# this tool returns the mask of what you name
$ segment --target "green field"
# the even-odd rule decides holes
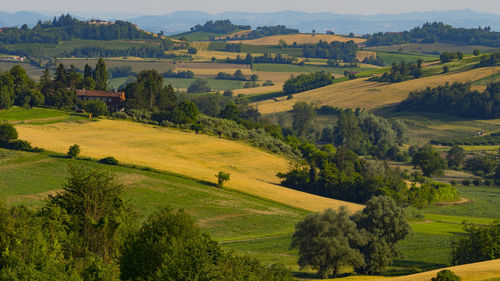
[[[477,86],[486,86],[491,83],[496,83],[500,81],[500,73],[496,73],[492,75],[488,77],[487,77],[474,81],[472,85]]]
[[[411,44],[407,44],[388,46],[384,46],[372,47],[368,48],[369,50],[376,51],[396,52],[415,53],[438,55],[443,52],[453,52],[472,53],[476,49],[485,52],[495,51],[491,47],[474,45],[457,45],[442,43],[425,43],[427,44],[419,43],[413,43]]]
[[[5,121],[22,121],[38,119],[54,118],[63,117],[67,117],[71,114],[58,110],[42,108],[37,108],[27,109],[19,107],[13,107],[8,110],[0,110],[0,120]]]
[[[291,64],[267,64],[255,64],[252,66],[253,71],[276,72],[289,72],[304,73],[308,73],[322,71],[329,72],[335,75],[343,75],[344,71],[359,72],[370,70],[370,68],[347,68],[339,67],[341,68],[333,67],[321,66],[305,65],[303,66]]]
[[[188,41],[206,41],[210,39],[212,37],[216,37],[214,38],[225,36],[226,34],[213,33],[207,32],[196,31],[194,32],[187,32],[179,34],[171,37],[177,39],[178,39],[182,38]]]
[[[430,55],[412,54],[395,53],[389,52],[383,52],[377,51],[377,56],[381,58],[384,61],[385,65],[389,66],[393,64],[393,63],[408,62],[415,62],[421,59],[424,61],[430,61],[434,60],[439,59],[439,57]]]

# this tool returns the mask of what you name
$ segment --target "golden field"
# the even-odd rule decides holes
[[[96,158],[112,156],[124,163],[139,165],[172,172],[215,183],[215,174],[223,169],[231,174],[231,180],[227,183],[227,187],[243,192],[296,207],[312,211],[317,211],[329,208],[337,208],[344,205],[354,212],[362,209],[362,205],[317,196],[285,188],[278,185],[279,180],[275,175],[281,171],[287,171],[289,167],[289,160],[283,157],[263,151],[241,142],[222,139],[216,137],[137,123],[124,121],[102,120],[96,122],[69,122],[41,125],[16,125],[20,138],[29,141],[35,146],[62,153],[66,153],[69,146],[76,144],[80,145],[81,155]]]
[[[282,98],[277,102],[273,100],[268,100],[257,103],[260,113],[267,114],[275,112],[282,112],[291,110],[294,104],[299,101],[305,101],[310,103],[314,103],[319,106],[324,105],[345,108],[363,108],[369,110],[398,103],[405,99],[410,92],[428,87],[436,87],[445,83],[474,81],[491,75],[491,68],[480,68],[467,71],[433,76],[396,83],[384,83],[368,81],[369,78],[357,79],[327,86],[293,95],[294,99],[288,100]]]
[[[269,36],[251,40],[231,41],[228,42],[235,43],[240,43],[251,45],[278,45],[281,39],[290,45],[295,42],[298,44],[315,44],[321,40],[322,41],[331,42],[335,41],[342,42],[353,41],[356,43],[363,43],[367,40],[357,37],[350,37],[335,35],[317,34],[313,36],[312,34],[292,34],[290,35],[279,35]]]
[[[500,260],[491,260],[493,261],[488,261],[463,265],[440,269],[421,273],[404,276],[396,277],[365,276],[355,276],[333,279],[328,279],[331,281],[335,280],[342,281],[370,281],[374,280],[393,281],[429,281],[431,278],[436,276],[439,271],[446,269],[453,271],[456,275],[460,276],[462,281],[486,281],[492,278],[500,277]]]

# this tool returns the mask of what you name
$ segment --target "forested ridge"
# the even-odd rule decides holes
[[[95,40],[128,40],[155,39],[153,35],[137,28],[137,26],[129,22],[116,20],[114,23],[81,21],[69,15],[63,15],[50,21],[43,22],[39,21],[32,29],[25,25],[20,28],[14,27],[4,29],[0,34],[0,41],[4,44],[33,43],[47,43],[56,44],[62,41],[68,41],[76,39]]]
[[[481,45],[493,47],[500,47],[500,32],[491,31],[491,27],[467,28],[455,28],[442,22],[425,23],[422,27],[417,27],[409,31],[399,32],[381,32],[365,36],[367,39],[366,46],[374,46],[395,45],[413,43],[444,43],[470,45]]]

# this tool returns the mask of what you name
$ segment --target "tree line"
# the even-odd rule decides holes
[[[288,95],[292,94],[306,91],[322,87],[329,85],[333,83],[334,78],[331,74],[327,72],[322,71],[320,72],[306,74],[302,74],[295,77],[293,76],[289,79],[285,81],[283,88],[283,92]]]
[[[358,50],[358,46],[354,41],[342,42],[333,41],[329,43],[321,40],[315,45],[305,45],[303,49],[303,56],[307,58],[322,58],[338,60],[342,60],[345,62],[352,62],[356,61],[356,55]]]
[[[275,35],[279,35],[298,34],[300,30],[296,29],[288,28],[285,26],[281,25],[277,25],[275,26],[266,26],[258,27],[254,30],[248,33],[241,34],[240,36],[235,35],[235,39],[249,40],[269,36]]]
[[[409,31],[399,32],[381,32],[370,35],[366,35],[367,41],[367,46],[374,46],[395,45],[413,43],[444,43],[468,45],[481,45],[493,47],[500,47],[500,32],[491,31],[491,27],[467,28],[455,28],[442,22],[434,22],[432,23],[426,23],[421,27],[417,27]]]
[[[253,56],[252,54],[248,53],[247,54],[244,59],[239,55],[234,59],[226,58],[225,62],[229,63],[242,64],[247,64],[251,65],[255,63],[265,63],[286,64],[290,64],[294,63],[297,59],[293,57],[285,57],[279,53],[273,56],[272,54],[265,53],[261,56]]]
[[[500,83],[495,83],[489,84],[483,92],[471,89],[471,83],[462,83],[457,82],[433,88],[429,88],[419,91],[411,92],[407,99],[401,102],[398,106],[398,110],[415,110],[427,112],[433,112],[446,113],[466,117],[489,119],[500,118]]]
[[[385,72],[382,76],[378,77],[373,77],[369,79],[371,81],[396,83],[413,79],[421,78],[422,74],[422,60],[420,59],[415,63],[410,63],[402,62],[398,64],[393,63],[389,73]]]
[[[252,26],[246,25],[237,25],[233,24],[230,20],[218,20],[214,21],[210,20],[206,22],[206,23],[202,25],[198,24],[191,28],[192,33],[193,32],[203,32],[223,34],[233,33],[237,31],[244,30],[250,30]]]

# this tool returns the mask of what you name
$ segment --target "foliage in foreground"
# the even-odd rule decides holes
[[[0,201],[0,280],[7,280],[260,280],[292,280],[290,273],[281,266],[264,267],[258,260],[237,256],[221,249],[220,245],[200,230],[192,217],[184,212],[161,208],[149,217],[141,226],[137,228],[132,209],[123,196],[123,186],[117,183],[113,174],[103,170],[86,168],[78,166],[70,166],[68,181],[63,187],[63,192],[54,196],[50,196],[47,204],[40,210],[32,211],[24,207],[14,207],[8,208]]]

